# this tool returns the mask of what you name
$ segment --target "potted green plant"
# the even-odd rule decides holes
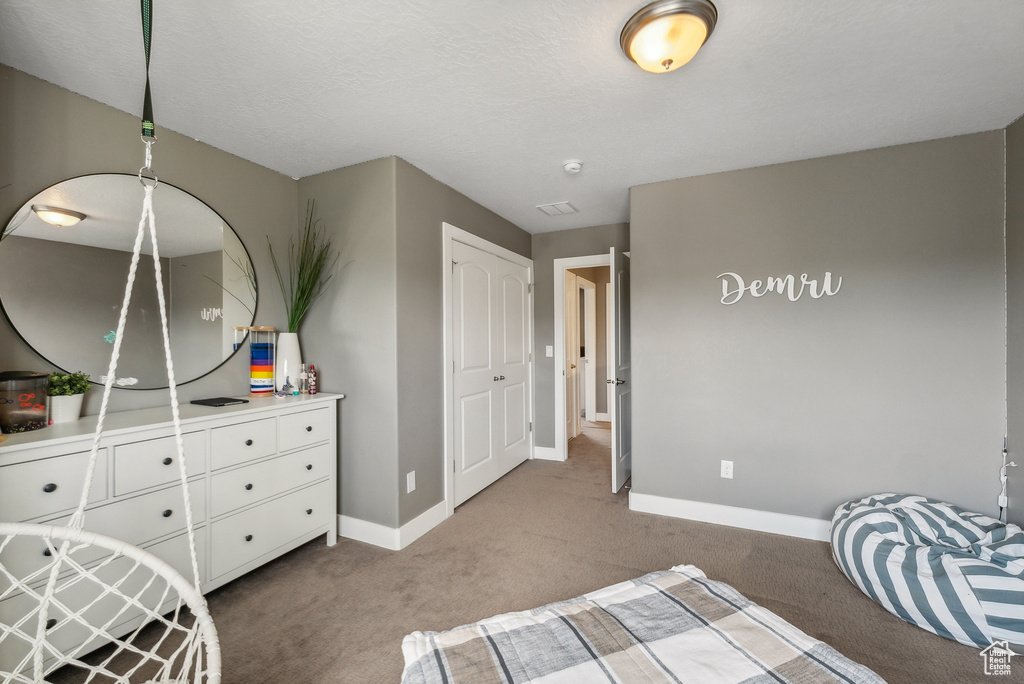
[[[307,202],[307,211],[304,225],[298,230],[297,235],[290,237],[287,264],[287,280],[276,257],[268,235],[268,246],[286,308],[288,331],[279,335],[276,352],[275,371],[275,380],[278,391],[287,385],[297,387],[301,363],[301,353],[297,333],[303,318],[315,302],[325,291],[333,276],[337,253],[332,254],[331,237],[315,215],[315,201],[311,200]]]
[[[81,414],[84,395],[92,386],[90,376],[82,371],[71,373],[56,372],[49,374],[48,385],[49,423],[55,423],[72,422],[78,420]]]

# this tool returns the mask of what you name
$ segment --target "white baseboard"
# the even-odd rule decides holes
[[[610,422],[611,420],[610,414],[606,413],[597,413],[595,422]]]
[[[548,447],[534,446],[532,459],[560,461],[564,460],[559,456],[557,449],[553,447]]]
[[[636,493],[631,491],[629,495],[629,509],[635,511],[704,522],[821,541],[829,541],[830,521],[792,515],[689,500],[684,500]]]
[[[403,549],[445,520],[445,502],[443,500],[399,529],[339,514],[339,536],[371,544],[394,551]]]
[[[428,532],[446,519],[445,500],[437,504],[398,529],[399,550],[405,548]]]

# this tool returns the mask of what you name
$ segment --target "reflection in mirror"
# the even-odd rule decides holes
[[[29,199],[11,220],[0,238],[0,305],[15,330],[40,356],[65,371],[84,371],[98,382],[107,370],[141,211],[142,189],[136,175],[99,174],[64,180]],[[257,298],[255,274],[249,255],[231,227],[212,208],[188,193],[162,181],[154,192],[154,207],[176,382],[181,385],[209,373],[230,357],[243,341],[234,328],[252,326]],[[135,390],[167,387],[151,248],[146,237],[135,283],[118,366],[118,378],[136,378]],[[42,221],[32,205],[70,210],[86,215],[77,225],[61,227]]]

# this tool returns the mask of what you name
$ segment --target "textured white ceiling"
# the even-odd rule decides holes
[[[718,0],[719,23],[707,45],[690,64],[665,76],[644,73],[620,54],[618,31],[645,0],[155,0],[152,75],[157,124],[296,178],[395,154],[532,233],[628,220],[628,187],[650,182],[1001,128],[1024,113],[1024,4],[1018,0]],[[0,5],[0,62],[123,110],[140,113],[144,71],[138,0],[1,0]],[[547,217],[535,205],[569,200],[579,214]],[[561,169],[565,159],[582,159],[583,172],[571,177]]]

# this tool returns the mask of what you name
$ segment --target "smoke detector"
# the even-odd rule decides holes
[[[568,160],[564,162],[563,167],[566,173],[571,174],[577,174],[581,171],[583,166],[582,161],[578,160]]]

